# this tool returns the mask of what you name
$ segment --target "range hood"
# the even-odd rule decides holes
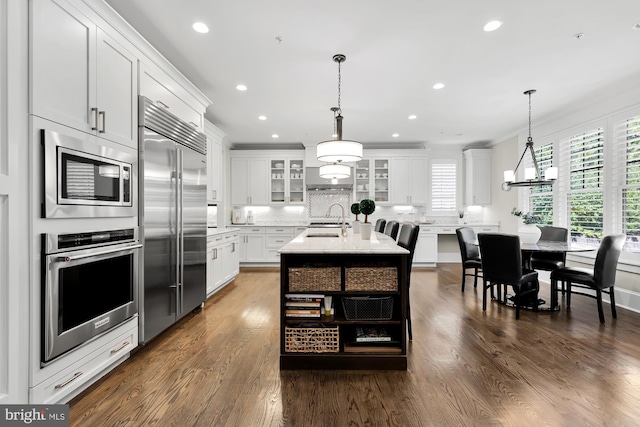
[[[338,180],[336,184],[332,184],[330,179],[321,178],[319,174],[319,167],[307,167],[305,171],[305,177],[307,189],[311,191],[319,190],[338,191],[351,191],[353,187],[352,177]]]

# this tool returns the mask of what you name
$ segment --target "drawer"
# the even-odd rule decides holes
[[[498,227],[496,226],[487,226],[483,227],[474,227],[474,230],[477,232],[475,233],[486,232],[496,232],[498,231]]]
[[[432,227],[422,227],[421,225],[419,233],[422,234],[437,234],[438,230],[436,228]]]
[[[268,227],[266,230],[267,234],[283,234],[290,235],[294,232],[292,227]]]
[[[293,238],[291,234],[285,235],[274,235],[268,234],[266,240],[266,248],[275,248],[279,249],[291,241]]]
[[[207,241],[207,245],[210,246],[215,246],[223,242],[224,242],[224,236],[222,235],[216,235],[212,236],[208,236]]]
[[[30,403],[43,404],[65,403],[105,374],[113,367],[125,360],[129,354],[138,344],[137,318],[130,328],[120,331],[120,334],[107,341],[104,346],[61,371],[55,375],[30,390]]]
[[[264,234],[265,232],[265,228],[263,227],[247,227],[242,229],[240,234]]]
[[[452,227],[443,227],[439,228],[438,234],[456,234],[456,227],[450,226]]]

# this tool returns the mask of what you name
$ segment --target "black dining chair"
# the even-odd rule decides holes
[[[532,305],[537,309],[539,284],[537,271],[527,270],[522,267],[522,257],[519,237],[515,235],[496,233],[479,233],[478,238],[482,263],[483,289],[483,311],[486,311],[486,292],[490,287],[493,293],[493,286],[497,285],[498,300],[501,298],[501,286],[505,284],[505,294],[507,285],[512,286],[515,294],[513,301],[516,308],[516,319],[520,319],[520,307]]]
[[[411,253],[407,259],[407,280],[406,293],[407,295],[406,299],[407,303],[406,309],[409,340],[412,341],[412,329],[410,311],[410,282],[412,263],[419,232],[419,226],[412,223],[403,223],[399,233],[397,244],[402,247],[408,250]]]
[[[377,220],[375,226],[374,231],[379,232],[384,232],[386,223],[386,220],[381,218]]]
[[[552,291],[557,297],[558,281],[566,281],[566,307],[570,307],[572,293],[590,297],[596,299],[600,323],[605,324],[602,302],[602,293],[609,294],[610,298],[612,317],[617,318],[614,287],[618,261],[626,239],[624,234],[608,235],[603,238],[598,249],[593,269],[574,267],[565,267],[551,271],[551,281]],[[574,291],[572,287],[578,287],[595,291],[595,295],[587,293]]]
[[[384,231],[384,235],[385,234],[396,240],[398,233],[400,224],[396,221],[387,221]]]
[[[552,271],[566,266],[566,252],[533,252],[531,256],[531,266],[533,270]],[[564,242],[566,243],[568,239],[568,229],[566,228],[550,226],[539,226],[541,233],[540,240],[545,241]],[[564,295],[565,290],[565,285],[563,281],[561,289]]]
[[[465,280],[468,275],[474,277],[474,288],[477,288],[477,281],[479,276],[479,272],[482,268],[479,248],[476,243],[477,237],[473,228],[469,227],[462,227],[455,230],[460,248],[462,263],[462,280],[461,289],[463,293],[465,289]],[[468,273],[466,269],[474,269],[473,273]]]

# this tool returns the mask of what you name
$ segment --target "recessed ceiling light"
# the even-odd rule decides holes
[[[203,33],[208,33],[209,31],[209,29],[207,25],[201,22],[197,22],[193,24],[192,27],[196,32]]]
[[[501,27],[503,23],[501,21],[497,20],[493,20],[484,25],[483,29],[485,30],[483,31],[489,32],[494,31]]]
[[[278,134],[277,134],[272,134],[271,137],[275,139],[280,137],[279,136]]]
[[[433,89],[437,89],[436,90],[444,88],[445,85],[442,83],[437,83],[433,85]]]
[[[635,23],[632,27],[632,28],[636,30],[640,30],[640,22]]]
[[[584,37],[584,33],[577,33],[573,35],[573,37],[574,39],[579,40],[583,38]]]
[[[412,114],[413,115],[409,115],[408,118],[409,120],[413,120],[417,118],[417,116]]]
[[[258,116],[258,119],[263,121],[268,119],[267,118],[267,117],[263,115],[259,115],[261,116]]]
[[[241,91],[245,91],[247,90],[247,86],[243,84],[238,84],[236,87],[237,90]]]
[[[394,133],[393,135],[392,133],[392,137],[396,138],[400,136],[399,135],[398,133]]]

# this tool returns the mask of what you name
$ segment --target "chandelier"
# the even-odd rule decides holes
[[[529,118],[528,129],[529,133],[525,148],[514,170],[504,170],[504,181],[502,185],[502,189],[507,191],[514,187],[518,187],[552,185],[558,177],[558,167],[550,167],[546,169],[543,178],[538,164],[533,146],[534,145],[531,133],[531,95],[537,90],[528,90],[523,93],[529,97]],[[533,167],[529,168],[525,168],[524,181],[516,181],[516,173],[527,151],[531,153]]]
[[[334,179],[346,178],[350,176],[350,167],[343,163],[350,162],[354,162],[362,159],[363,148],[361,143],[354,141],[342,139],[342,122],[343,118],[341,108],[341,63],[346,60],[346,56],[341,54],[337,54],[333,56],[334,62],[338,63],[338,106],[330,108],[334,112],[335,134],[335,139],[322,142],[317,145],[317,160],[329,163],[320,167],[320,177]]]

